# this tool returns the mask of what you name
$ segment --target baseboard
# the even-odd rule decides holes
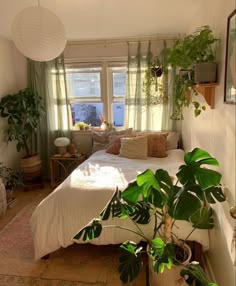
[[[213,270],[211,266],[210,260],[207,252],[203,252],[203,262],[202,260],[204,267],[205,273],[206,273],[208,278],[212,281],[216,281],[216,280]]]

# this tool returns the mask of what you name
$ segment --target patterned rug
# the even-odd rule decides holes
[[[119,246],[105,246],[81,245],[75,244],[67,248],[61,249],[51,254],[49,260],[34,261],[34,253],[29,222],[31,215],[36,205],[44,198],[40,194],[36,199],[17,214],[0,232],[0,286],[79,286],[89,286],[93,285],[104,286],[118,286],[122,285],[120,281],[117,269],[118,268]],[[145,285],[145,274],[143,273],[133,285],[137,286],[141,286]]]

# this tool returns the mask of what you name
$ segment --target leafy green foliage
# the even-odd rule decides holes
[[[201,286],[218,286],[218,284],[209,281],[209,280],[203,270],[197,262],[192,262],[185,267],[185,269],[181,270],[180,274],[186,281],[189,285],[192,285],[193,281],[199,282]]]
[[[5,186],[6,190],[13,190],[19,187],[23,186],[23,173],[20,171],[16,169],[12,169],[12,168],[6,166],[4,163],[0,162],[0,178],[2,179],[3,183]]]
[[[221,179],[221,174],[214,170],[206,168],[208,166],[212,167],[219,166],[219,162],[207,152],[199,148],[193,150],[185,154],[184,160],[184,164],[180,166],[175,178],[172,178],[166,170],[159,169],[154,172],[149,169],[138,175],[135,181],[129,184],[126,189],[122,192],[117,189],[108,203],[101,213],[99,219],[95,219],[79,231],[73,238],[78,239],[89,240],[99,236],[102,232],[102,221],[110,218],[117,217],[123,219],[128,218],[133,221],[135,229],[129,228],[123,228],[138,235],[149,245],[148,252],[153,261],[153,268],[155,272],[160,273],[164,271],[166,267],[170,269],[174,263],[181,264],[185,269],[182,273],[184,277],[188,276],[186,281],[190,284],[195,280],[204,285],[210,286],[211,285],[215,286],[218,284],[210,283],[202,270],[198,265],[188,264],[184,266],[175,253],[175,239],[174,232],[175,220],[185,220],[192,224],[193,228],[206,229],[210,229],[214,227],[213,211],[209,204],[219,202],[223,202],[225,199],[220,183]],[[124,283],[133,281],[138,275],[141,265],[141,250],[134,242],[126,241],[121,247],[123,253],[120,259],[120,267],[119,265],[120,278]],[[151,220],[154,217],[153,238],[147,237],[139,225],[142,224],[148,224]],[[157,233],[162,229],[164,234],[158,236]],[[121,226],[111,225],[110,227],[122,228]]]
[[[173,47],[166,49],[166,62],[174,68],[179,68],[180,70],[179,74],[175,76],[174,89],[174,111],[172,115],[171,114],[171,119],[176,120],[183,120],[183,111],[185,107],[189,107],[191,105],[194,109],[194,113],[195,117],[199,116],[206,108],[203,104],[202,107],[199,102],[196,100],[195,96],[198,96],[198,93],[194,86],[193,73],[194,68],[193,68],[196,63],[208,62],[214,62],[216,58],[216,44],[218,40],[214,36],[212,31],[209,26],[202,26],[195,31],[191,34],[184,36],[180,38],[174,43]],[[194,99],[190,97],[191,91]]]
[[[120,264],[118,270],[120,274],[120,279],[125,283],[132,282],[138,275],[140,271],[142,264],[142,260],[141,253],[142,247],[138,248],[136,244],[134,242],[126,241],[120,247],[122,251],[122,255],[121,255],[119,260]]]
[[[27,158],[32,154],[32,150],[30,150],[30,145],[31,137],[36,131],[39,121],[41,115],[43,110],[42,103],[42,99],[32,88],[27,88],[14,94],[10,94],[5,96],[1,98],[0,103],[0,116],[7,119],[8,126],[7,133],[8,141],[16,141],[17,143],[16,148],[19,153],[23,149],[26,153]]]
[[[78,232],[73,238],[73,239],[78,240],[82,237],[82,240],[85,241],[91,240],[95,238],[99,237],[102,231],[102,226],[99,219],[93,219],[93,220]]]

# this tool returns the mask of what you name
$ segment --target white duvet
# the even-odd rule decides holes
[[[72,237],[85,225],[93,218],[98,216],[117,187],[121,190],[125,189],[129,182],[135,179],[137,175],[148,168],[155,170],[159,168],[166,169],[171,175],[175,175],[179,167],[183,162],[184,151],[179,149],[176,149],[167,151],[168,155],[166,158],[148,158],[147,160],[131,159],[124,158],[106,153],[102,150],[95,153],[91,156],[75,170],[73,171],[71,175],[37,206],[31,217],[30,223],[32,231],[35,254],[35,259],[38,259],[62,247],[66,247],[74,243]],[[128,239],[138,242],[140,238],[133,234],[124,230],[111,228],[103,230],[100,238],[90,241],[93,244],[119,244]],[[209,248],[208,230],[195,230],[188,239],[197,241],[202,244],[205,249]],[[190,232],[192,228],[187,222],[178,222],[177,225],[182,227],[174,230],[179,238],[185,238]],[[127,220],[121,220],[116,218],[107,222],[106,224],[118,224],[124,226],[133,226],[131,221]],[[150,239],[152,234],[152,225],[144,225],[145,232],[149,234]]]

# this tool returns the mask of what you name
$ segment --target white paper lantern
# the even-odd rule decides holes
[[[16,46],[20,51],[24,55],[28,58],[32,59],[36,61],[48,61],[53,59],[60,55],[63,51],[65,47],[66,43],[65,29],[62,23],[58,17],[48,9],[38,6],[27,8],[21,11],[15,18],[12,25],[12,34],[13,40]]]

